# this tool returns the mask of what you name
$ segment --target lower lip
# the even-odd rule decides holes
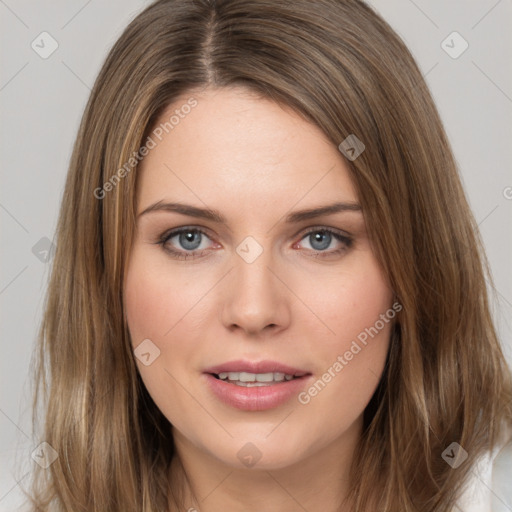
[[[313,376],[307,375],[302,377],[265,386],[245,387],[230,383],[219,379],[210,374],[203,374],[206,378],[209,388],[218,399],[228,405],[244,411],[261,411],[271,409],[279,406],[289,401],[292,397],[297,396],[305,386],[306,382]]]

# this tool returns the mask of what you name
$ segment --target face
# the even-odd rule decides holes
[[[392,292],[372,251],[358,197],[342,155],[318,128],[286,108],[257,97],[242,88],[208,90],[184,96],[162,115],[161,122],[166,123],[177,108],[182,114],[166,135],[153,138],[152,148],[138,168],[137,229],[125,276],[125,303],[128,325],[139,371],[151,397],[172,425],[172,435],[231,467],[248,467],[254,459],[260,468],[277,469],[297,463],[342,440],[362,424],[362,416],[383,372],[393,319]],[[194,108],[182,108],[192,96]]]

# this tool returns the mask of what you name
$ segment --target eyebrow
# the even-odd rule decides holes
[[[159,201],[146,208],[138,214],[137,218],[152,212],[163,211],[174,212],[193,217],[209,220],[221,224],[227,224],[225,217],[216,210],[208,208],[202,208],[181,203]],[[344,202],[336,202],[327,205],[298,211],[288,214],[285,219],[286,223],[292,224],[326,215],[330,215],[342,212],[363,212],[361,207],[358,203]]]

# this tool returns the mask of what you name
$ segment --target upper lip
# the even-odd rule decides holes
[[[234,360],[210,367],[204,370],[205,373],[216,374],[224,372],[243,372],[259,374],[260,373],[269,373],[280,372],[288,375],[301,376],[309,374],[309,372],[300,369],[275,361],[268,360],[260,361]]]

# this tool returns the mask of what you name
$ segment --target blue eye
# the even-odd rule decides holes
[[[339,254],[352,246],[353,241],[350,237],[328,228],[316,228],[308,231],[301,240],[308,240],[310,247],[306,248],[316,253],[315,255],[323,257],[326,256],[330,256]],[[337,242],[341,247],[327,251],[333,242]]]
[[[209,239],[204,231],[194,228],[183,227],[164,233],[158,242],[165,250],[175,257],[185,259],[196,256],[193,252],[205,250],[206,248],[203,243],[204,242],[203,238]],[[174,243],[171,240],[176,239]]]

